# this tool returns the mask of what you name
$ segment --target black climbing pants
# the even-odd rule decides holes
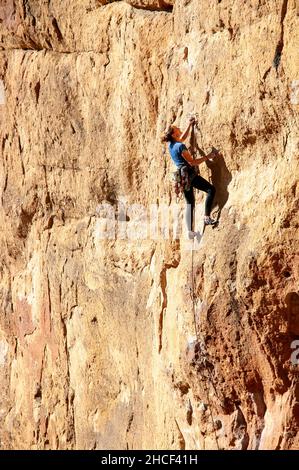
[[[195,205],[195,200],[193,188],[198,189],[207,193],[205,204],[205,216],[210,216],[212,205],[216,191],[215,187],[206,180],[199,175],[196,175],[191,182],[191,187],[189,191],[184,191],[184,194],[187,205],[185,214],[185,218],[188,230],[193,230],[194,209]]]

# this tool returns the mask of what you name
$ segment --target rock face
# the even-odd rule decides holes
[[[0,219],[1,223],[0,288],[0,367],[2,394],[0,417],[1,448],[62,449],[168,449],[298,449],[299,397],[299,249],[298,125],[299,121],[299,18],[295,0],[247,0],[120,1],[74,0],[67,7],[59,0],[48,2],[3,0],[0,7]],[[138,236],[141,203],[149,214],[150,207],[176,202],[167,177],[173,168],[166,147],[160,143],[160,134],[174,118],[177,125],[186,125],[188,114],[197,112],[200,126],[194,142],[206,151],[215,146],[223,156],[199,167],[202,175],[214,183],[217,190],[214,212],[220,216],[218,228],[207,227],[203,239],[193,252],[184,238]],[[197,225],[203,209],[203,193],[197,192]],[[111,237],[102,237],[103,229],[111,228]]]

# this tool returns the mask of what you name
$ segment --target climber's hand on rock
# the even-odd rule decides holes
[[[207,157],[209,160],[213,160],[216,156],[216,155],[213,150],[207,155]]]
[[[220,156],[220,154],[218,150],[213,147],[212,146],[212,150],[211,150],[209,158],[213,159],[218,156]]]
[[[195,117],[193,116],[192,115],[189,119],[189,123],[193,125],[195,125],[196,121]]]

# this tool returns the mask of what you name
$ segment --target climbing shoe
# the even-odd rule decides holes
[[[212,219],[211,217],[207,216],[205,217],[204,218],[204,224],[207,225],[216,225],[217,223],[217,221]]]
[[[188,234],[187,235],[189,240],[196,238],[198,234],[198,232],[192,231],[188,231]]]

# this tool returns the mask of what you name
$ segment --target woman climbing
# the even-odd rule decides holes
[[[195,203],[193,188],[198,189],[207,193],[205,205],[204,225],[213,225],[218,222],[210,218],[210,215],[214,198],[216,191],[214,186],[196,173],[193,167],[198,165],[205,161],[212,159],[217,155],[214,151],[204,157],[193,159],[186,146],[182,143],[188,136],[190,129],[196,122],[194,117],[191,117],[187,129],[183,132],[177,127],[173,125],[169,126],[169,127],[162,137],[162,142],[168,142],[168,148],[172,159],[175,165],[179,168],[187,165],[190,182],[190,190],[184,190],[184,196],[187,204],[186,208],[185,217],[189,238],[193,238],[198,234],[193,231],[193,215]]]

